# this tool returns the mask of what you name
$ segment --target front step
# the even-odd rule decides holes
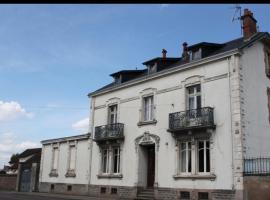
[[[156,199],[154,197],[154,190],[152,189],[144,189],[144,190],[140,192],[137,196],[136,200],[152,200]]]

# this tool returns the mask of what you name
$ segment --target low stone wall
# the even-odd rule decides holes
[[[244,199],[247,200],[269,200],[270,198],[270,176],[245,176],[244,179]]]
[[[0,190],[4,190],[15,191],[16,189],[16,187],[17,175],[10,175],[6,174],[4,175],[0,175]]]

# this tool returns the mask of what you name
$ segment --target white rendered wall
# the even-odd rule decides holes
[[[159,187],[185,188],[224,189],[232,189],[232,147],[230,127],[231,127],[230,117],[231,115],[230,111],[229,82],[227,75],[228,69],[228,61],[226,59],[206,64],[199,67],[172,74],[168,76],[135,85],[131,87],[122,89],[95,97],[91,100],[95,99],[95,107],[99,106],[98,110],[93,108],[94,116],[94,127],[107,124],[107,110],[106,103],[109,99],[117,97],[121,100],[132,98],[134,99],[119,104],[119,118],[118,122],[125,124],[124,134],[125,138],[123,146],[122,159],[122,169],[123,179],[101,179],[97,178],[99,170],[99,149],[96,143],[93,144],[93,152],[91,179],[91,184],[102,185],[112,185],[135,186],[137,181],[137,164],[135,148],[135,139],[147,131],[160,137],[160,145],[158,153],[158,166],[157,181]],[[214,181],[208,180],[174,179],[176,160],[175,141],[171,133],[167,132],[168,126],[168,117],[169,113],[181,111],[185,110],[185,82],[181,82],[186,79],[197,75],[201,76],[202,84],[202,106],[209,106],[214,107],[214,115],[216,126],[216,130],[213,135],[213,153],[212,160],[214,168],[214,172],[217,177]],[[138,127],[139,117],[139,110],[141,106],[140,94],[144,89],[156,87],[157,91],[170,88],[178,86],[178,89],[156,94],[156,116],[157,124]]]
[[[270,79],[266,75],[265,71],[264,52],[264,47],[262,43],[258,42],[253,45],[252,47],[246,48],[242,57],[241,62],[243,74],[243,109],[245,126],[244,130],[245,134],[246,157],[258,157],[260,156],[265,157],[270,157],[269,145],[270,139],[270,125],[269,120],[267,92],[267,87],[270,87]]]
[[[88,184],[89,176],[89,141],[87,140],[80,140],[77,142],[76,161],[76,170],[75,168],[76,177],[65,177],[65,175],[67,171],[68,165],[67,167],[68,161],[68,143],[66,142],[61,142],[59,145],[59,152],[58,177],[50,177],[49,175],[51,171],[52,150],[52,146],[50,144],[46,145],[43,145],[42,152],[42,164],[41,177],[40,182],[64,183],[77,184]]]

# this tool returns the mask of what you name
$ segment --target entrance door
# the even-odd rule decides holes
[[[22,169],[21,173],[20,190],[22,192],[29,192],[30,190],[31,174],[31,170],[29,169]]]
[[[154,145],[152,146],[147,147],[147,152],[148,156],[147,154],[148,159],[146,160],[148,160],[147,167],[147,187],[152,187],[154,186],[155,176],[155,147]]]

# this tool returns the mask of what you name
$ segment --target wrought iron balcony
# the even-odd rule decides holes
[[[95,127],[95,136],[94,140],[97,141],[102,141],[118,139],[123,139],[124,137],[124,124],[120,123],[113,123],[115,124],[111,124],[100,126]]]
[[[214,112],[213,108],[209,107],[204,107],[202,108],[189,110],[180,112],[172,113],[169,114],[169,127],[168,131],[170,132],[174,132],[186,130],[209,128],[215,128],[213,110]]]

